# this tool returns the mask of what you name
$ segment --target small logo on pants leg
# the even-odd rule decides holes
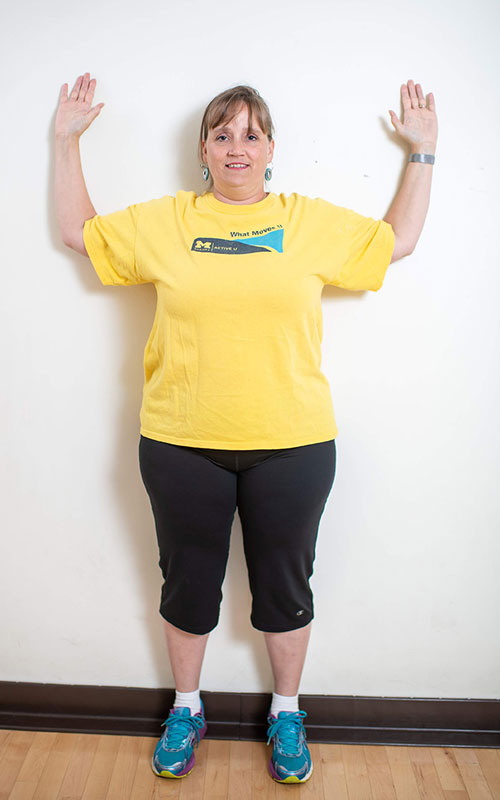
[[[302,609],[296,612],[296,614],[297,616],[301,616],[304,612],[304,610]]]

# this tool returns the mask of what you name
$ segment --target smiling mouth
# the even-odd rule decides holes
[[[248,167],[249,165],[237,162],[234,163],[228,164],[225,166],[230,169],[244,169]]]

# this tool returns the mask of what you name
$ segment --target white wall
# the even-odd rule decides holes
[[[53,120],[61,84],[88,70],[99,80],[95,101],[107,104],[81,141],[84,169],[92,201],[100,214],[181,189],[203,190],[196,154],[198,128],[205,105],[219,91],[242,81],[255,85],[271,105],[277,131],[272,190],[320,196],[371,216],[383,217],[402,175],[406,153],[393,136],[387,109],[399,109],[399,85],[411,77],[435,94],[440,132],[430,213],[415,254],[391,266],[379,293],[351,294],[328,287],[324,290],[324,371],[330,381],[339,428],[337,477],[321,522],[313,584],[317,613],[300,691],[312,694],[500,698],[499,591],[499,532],[498,211],[498,5],[493,0],[371,4],[360,0],[207,4],[200,0],[88,3],[25,2],[10,5],[2,41],[3,271],[1,330],[3,343],[2,552],[0,568],[1,680],[172,687],[158,609],[160,581],[152,516],[137,462],[143,350],[154,312],[154,287],[103,288],[88,261],[62,246],[53,208]],[[239,521],[236,516],[220,623],[209,642],[202,678],[203,690],[272,691],[263,637],[249,626],[250,603]]]

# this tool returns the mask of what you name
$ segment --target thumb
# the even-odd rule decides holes
[[[90,121],[93,121],[98,115],[105,104],[103,103],[99,103],[88,112],[89,113]]]
[[[393,110],[389,110],[389,112],[391,119],[392,125],[399,134],[402,127],[401,123],[397,115],[396,114]]]

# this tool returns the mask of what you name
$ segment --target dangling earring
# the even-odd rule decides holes
[[[268,166],[266,169],[265,173],[265,177],[264,175],[266,181],[270,181],[272,177],[272,171],[271,167]]]
[[[202,176],[204,181],[208,181],[210,174],[209,170],[207,166],[204,166],[202,169]]]

